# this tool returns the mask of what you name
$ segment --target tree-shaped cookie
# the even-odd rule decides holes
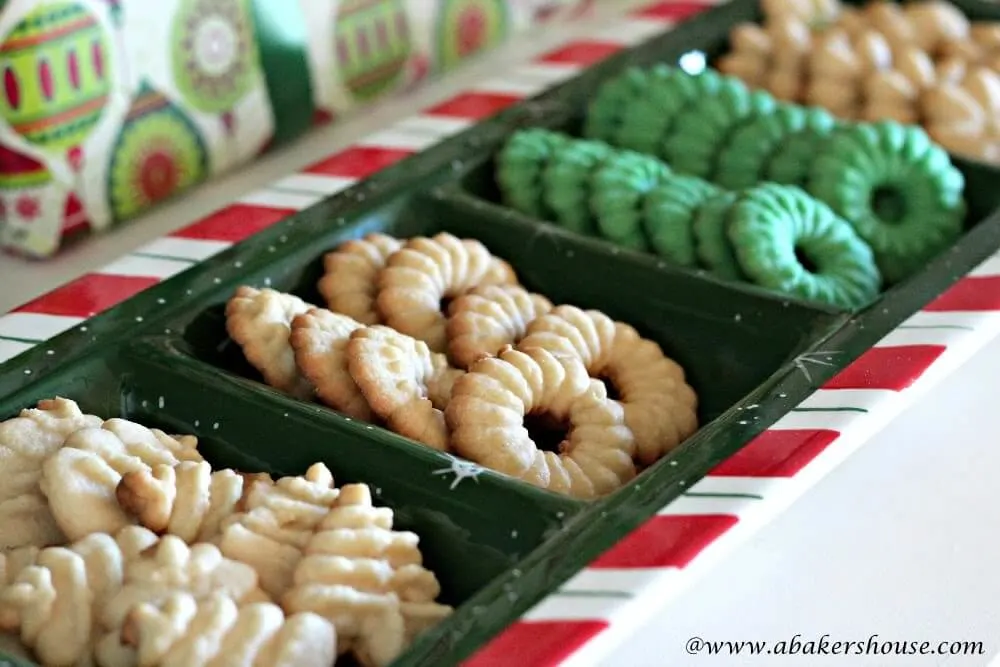
[[[90,659],[98,614],[110,598],[121,588],[127,564],[158,539],[152,532],[130,525],[113,537],[106,534],[93,534],[68,547],[51,547],[39,550],[29,564],[22,558],[17,564],[19,571],[0,592],[0,632],[18,633],[25,646],[33,650],[42,663],[54,667],[77,664]]]
[[[218,544],[227,557],[246,563],[258,571],[263,589],[273,596],[280,596],[291,584],[293,571],[309,538],[339,494],[329,470],[321,464],[314,465],[303,476],[285,477],[275,481],[268,475],[239,473],[226,469],[212,472],[207,463],[193,461],[139,468],[123,475],[114,491],[121,510],[128,518],[156,532],[175,535],[189,543],[208,541]]]
[[[139,524],[157,533],[174,535],[189,543],[213,541],[218,535],[223,521],[239,511],[245,495],[254,483],[273,484],[271,478],[265,474],[244,474],[228,469],[213,471],[207,461],[183,461],[176,465],[159,464],[126,472],[117,485],[115,496],[122,510]]]
[[[433,602],[440,593],[440,586],[434,574],[423,567],[417,534],[392,530],[393,514],[391,508],[373,507],[370,489],[362,483],[342,486],[336,502],[317,527],[294,574],[294,586],[281,600],[286,612],[314,612],[331,621],[337,630],[339,653],[350,651],[365,665],[387,665],[398,657],[418,634],[450,614],[453,608]]]
[[[274,483],[256,482],[244,493],[243,510],[223,520],[221,532],[217,542],[223,554],[230,558],[249,564],[258,572],[261,588],[276,599],[290,587],[293,573],[312,534],[339,496],[339,491],[333,487],[333,474],[322,464],[315,464],[302,476],[281,478]]]
[[[196,448],[197,440],[191,436],[177,438],[123,419],[111,419],[96,427],[88,427],[76,431],[67,437],[62,447],[46,460],[43,466],[40,487],[48,501],[50,509],[60,529],[71,540],[77,540],[96,532],[113,533],[133,522],[120,507],[115,495],[116,488],[123,474],[159,464],[173,466],[184,460],[202,461]]]
[[[135,648],[136,665],[143,667],[158,665],[183,665],[187,667],[206,667],[224,664],[230,667],[329,667],[334,663],[336,637],[332,625],[316,614],[304,613],[286,616],[279,606],[269,603],[257,603],[240,606],[222,592],[199,598],[187,593],[173,593],[160,602],[141,604],[129,614],[121,633],[122,643]]]
[[[75,402],[61,398],[40,401],[35,408],[22,410],[18,416],[0,423],[0,552],[23,546],[46,546],[65,542],[64,538],[49,509],[47,501],[38,487],[44,461],[61,447],[68,435],[82,428],[99,426],[102,420],[98,417],[83,413]]]
[[[98,663],[110,667],[123,664],[136,664],[133,648],[121,643],[121,629],[129,613],[141,603],[158,604],[175,592],[183,592],[200,599],[215,593],[221,594],[241,605],[270,600],[258,586],[258,574],[249,566],[224,557],[215,545],[204,543],[188,546],[177,536],[167,535],[127,564],[122,585],[101,609],[95,651]]]

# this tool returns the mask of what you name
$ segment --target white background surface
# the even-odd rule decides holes
[[[997,480],[1000,464],[995,389],[1000,373],[1000,345],[998,341],[928,394],[779,517],[635,633],[600,667],[646,667],[715,665],[782,666],[889,665],[983,667],[1000,648],[1000,507]],[[387,103],[359,118],[319,131],[255,164],[252,168],[202,187],[184,198],[102,238],[93,238],[52,262],[31,262],[0,256],[0,313],[192,221],[231,200],[329,154],[368,134],[439,100],[571,36],[593,30],[593,21],[516,41],[497,54],[419,92]],[[799,633],[803,642],[828,634],[831,641],[863,641],[873,634],[891,641],[983,640],[988,654],[974,657],[801,656],[770,657],[687,655],[684,643],[694,635],[709,641],[787,641]],[[617,8],[642,2],[608,2]]]

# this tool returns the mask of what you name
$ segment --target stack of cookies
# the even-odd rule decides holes
[[[604,142],[579,139],[537,128],[515,132],[497,157],[497,180],[507,205],[552,221],[574,232],[597,235],[629,250],[650,250],[676,266],[704,269],[725,280],[751,282],[780,292],[840,308],[858,308],[868,304],[878,293],[882,280],[872,250],[848,222],[797,186],[757,185],[755,174],[783,135],[790,131],[779,123],[775,142],[761,140],[746,150],[730,153],[744,163],[726,172],[749,179],[748,187],[733,191],[693,176],[674,173],[663,161],[629,150],[616,150]],[[792,270],[782,259],[789,254],[782,249],[786,245],[811,258],[816,275]],[[766,202],[769,212],[766,225],[759,224],[757,203]]]
[[[586,499],[612,492],[682,442],[697,429],[696,398],[681,369],[655,342],[642,338],[634,328],[599,312],[553,303],[523,287],[510,264],[492,255],[480,242],[443,233],[404,241],[378,233],[346,242],[324,257],[325,273],[318,286],[327,308],[313,306],[294,295],[243,285],[227,304],[227,330],[270,386],[303,399],[314,398],[350,418],[375,423],[438,451],[457,454],[471,461],[547,489]],[[541,417],[561,431],[553,450],[544,450],[527,427]]]
[[[676,68],[659,66],[629,70],[601,86],[589,108],[584,131],[588,138],[602,140],[620,148],[645,153],[663,160],[671,171],[707,180],[734,191],[765,183],[797,186],[834,210],[870,246],[884,279],[889,285],[904,280],[956,240],[962,231],[965,214],[964,178],[943,149],[921,128],[892,121],[865,123],[836,120],[826,111],[777,101],[765,91],[753,91],[737,78],[709,70],[693,75]],[[554,166],[542,170],[542,194],[564,198],[564,189],[575,186],[576,180],[554,181]],[[624,194],[601,196],[600,202],[629,202]],[[506,172],[500,164],[497,179],[506,195]],[[555,164],[563,148],[556,147],[549,162]],[[645,186],[651,199],[658,188]],[[591,206],[596,208],[600,200],[592,195]]]
[[[997,119],[1000,108],[1000,21],[970,21],[955,7],[942,0],[925,0],[904,4],[876,0],[858,9],[830,1],[820,6],[807,1],[764,2],[765,20],[761,26],[749,23],[736,26],[730,33],[730,51],[717,62],[718,70],[738,77],[749,85],[768,90],[779,99],[824,107],[839,118],[875,121],[887,119],[924,125],[933,139],[952,152],[993,164],[1000,164],[1000,126]]]
[[[122,419],[105,420],[82,412],[75,402],[59,398],[45,401],[0,425],[0,490],[0,638],[15,639],[43,666],[96,665],[103,667],[173,664],[200,667],[225,663],[237,667],[330,667],[340,655],[352,654],[362,665],[387,665],[399,656],[418,634],[450,614],[452,609],[435,601],[441,590],[435,575],[423,566],[416,534],[394,529],[391,509],[374,506],[366,484],[335,486],[328,468],[314,464],[303,476],[272,479],[269,475],[210,469],[193,436],[174,436]]]

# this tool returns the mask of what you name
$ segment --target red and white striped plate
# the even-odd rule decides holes
[[[790,504],[923,392],[956,368],[1000,332],[1000,255],[991,257],[922,310],[913,315],[805,401],[529,611],[464,663],[467,667],[591,665],[741,541]],[[711,6],[709,1],[661,1],[630,13],[589,38],[574,40],[502,76],[480,84],[234,202],[196,222],[22,306],[0,318],[0,363],[149,287],[179,273],[288,216],[462,130],[519,101],[566,80],[608,56],[671,28],[675,23]]]

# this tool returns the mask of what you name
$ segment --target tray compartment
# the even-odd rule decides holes
[[[478,207],[450,200],[440,193],[430,196],[404,196],[377,203],[341,227],[334,226],[254,271],[238,272],[190,304],[190,312],[167,325],[177,337],[175,348],[180,354],[230,376],[260,381],[257,373],[247,364],[237,346],[227,338],[224,317],[225,304],[238,284],[267,285],[322,305],[314,286],[321,274],[322,255],[345,240],[378,230],[402,238],[446,231],[461,237],[479,238],[493,253],[511,262],[528,288],[546,295],[556,303],[570,303],[585,308],[595,308],[637,327],[686,368],[691,382],[701,397],[701,418],[703,425],[718,417],[790,360],[808,349],[844,320],[840,315],[750,290],[734,291],[729,285],[623,254],[591,240],[538,232],[540,228]],[[261,389],[277,398],[279,393]]]
[[[495,156],[513,131],[530,127],[539,127],[583,138],[582,128],[588,102],[602,83],[618,75],[630,66],[647,67],[659,63],[677,66],[705,60],[710,64],[727,49],[730,28],[742,22],[761,20],[759,4],[752,0],[732,0],[680,24],[674,29],[636,48],[613,57],[551,91],[524,105],[519,118],[504,129],[496,126],[480,131],[481,153],[446,190],[456,199],[474,198],[486,203],[499,215],[549,228],[553,238],[577,234],[564,231],[559,225],[514,212],[504,207],[495,178]],[[963,253],[969,251],[968,232],[986,220],[1000,205],[1000,192],[993,185],[1000,174],[999,168],[951,155],[952,162],[964,174],[967,209],[965,220],[966,234],[940,256],[952,250]],[[961,0],[954,3],[972,18],[1000,19],[1000,9],[981,3]],[[759,292],[757,288],[740,283],[727,283],[736,292]],[[620,253],[635,257],[646,256],[659,259],[654,255],[619,248]],[[711,279],[703,270],[677,269]],[[597,237],[589,237],[593,242],[613,247],[612,243]],[[909,284],[911,277],[891,287]],[[884,291],[873,305],[878,303],[884,296]],[[853,0],[848,4],[860,4],[860,0]]]
[[[608,248],[610,252],[645,260],[661,269],[668,269],[689,274],[726,285],[734,294],[774,294],[745,283],[723,282],[704,271],[669,265],[652,254],[619,248],[609,241],[596,237],[585,237],[565,229],[553,222],[537,219],[507,208],[503,203],[495,177],[495,154],[500,150],[509,134],[500,134],[500,128],[493,128],[488,141],[484,141],[484,155],[470,164],[455,182],[440,188],[450,200],[465,202],[466,208],[479,209],[490,214],[536,228],[535,235],[549,235],[554,239],[571,237]],[[986,220],[1000,205],[1000,192],[993,185],[1000,176],[999,169],[951,155],[954,164],[963,174],[966,183],[964,196],[968,206],[965,221],[966,233],[952,248],[967,246],[965,240],[969,231]],[[531,115],[534,121],[517,126],[511,130],[527,127],[540,127],[568,134],[575,137],[582,137],[583,109],[569,107],[549,101],[543,102],[539,111]],[[777,298],[793,301],[815,308],[823,307],[796,298],[778,294]],[[898,284],[906,284],[912,277]]]
[[[316,408],[289,401],[287,406],[270,395],[216,384],[180,366],[159,339],[140,340],[119,352],[94,354],[78,360],[0,402],[0,420],[11,418],[24,408],[33,406],[41,399],[59,396],[75,400],[83,410],[106,419],[120,417],[170,433],[193,434],[199,438],[199,450],[215,469],[227,467],[248,472],[264,471],[276,475],[302,474],[311,463],[324,462],[338,483],[365,482],[372,488],[376,503],[394,508],[397,528],[417,532],[427,566],[440,577],[443,601],[458,606],[534,550],[580,508],[579,504],[529,488],[526,493],[511,493],[486,480],[465,479],[452,492],[453,475],[429,475],[427,464],[419,455],[396,456],[370,432],[354,436]]]

